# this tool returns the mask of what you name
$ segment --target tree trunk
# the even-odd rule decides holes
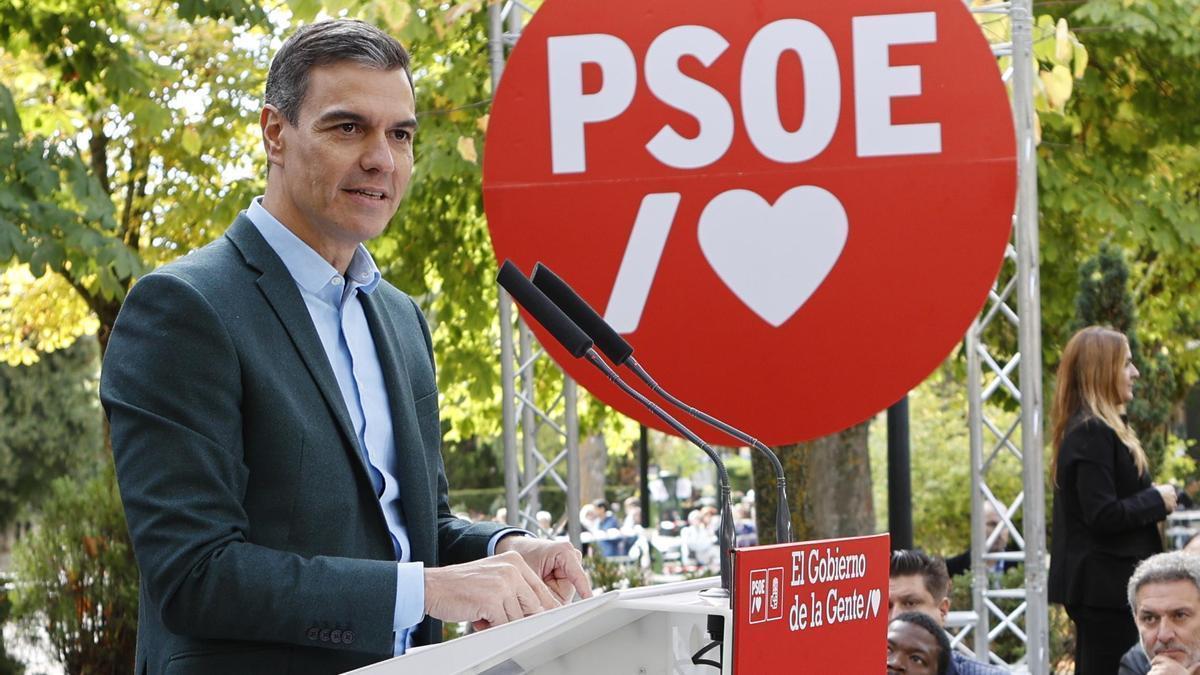
[[[774,447],[786,474],[794,540],[798,541],[872,534],[876,528],[873,504],[868,445],[869,420],[835,434],[798,444]],[[769,462],[756,452],[753,458],[753,474],[756,504],[756,520],[760,544],[771,544],[777,541],[774,515],[776,507],[775,477]]]

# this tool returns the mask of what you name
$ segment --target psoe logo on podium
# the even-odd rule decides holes
[[[782,567],[755,570],[750,573],[749,623],[754,624],[783,619],[783,604],[781,598],[784,571]]]
[[[672,394],[774,445],[793,443],[846,429],[889,406],[927,376],[961,340],[998,274],[1009,238],[1016,191],[1016,156],[1012,117],[1001,73],[979,26],[961,0],[753,0],[659,0],[621,4],[596,0],[546,0],[526,26],[505,68],[489,119],[483,169],[484,202],[495,254],[528,272],[540,260],[556,271],[636,347],[638,358]],[[562,368],[601,401],[651,427],[667,429],[582,360],[572,359],[536,325],[532,328]],[[709,442],[734,443],[719,432],[697,429]]]

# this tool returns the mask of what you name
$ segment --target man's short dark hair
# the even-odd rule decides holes
[[[889,624],[897,622],[906,622],[920,627],[927,631],[933,637],[939,648],[939,653],[937,657],[937,675],[943,675],[949,672],[949,667],[951,647],[948,635],[932,618],[922,612],[905,612],[896,616]]]
[[[265,89],[264,102],[277,108],[290,124],[296,125],[307,88],[311,69],[346,61],[384,71],[402,69],[412,86],[409,55],[398,41],[372,25],[358,20],[339,19],[308,24],[295,31],[277,52],[271,63]]]
[[[901,550],[892,551],[889,578],[914,575],[920,575],[926,588],[936,603],[949,595],[950,580],[945,563],[941,558],[931,557],[919,550]]]

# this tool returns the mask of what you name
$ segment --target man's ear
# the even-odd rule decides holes
[[[943,624],[945,623],[951,605],[951,601],[949,595],[943,597],[938,604],[938,608]]]
[[[283,148],[284,140],[282,134],[283,129],[288,123],[282,113],[274,105],[266,104],[260,114],[260,125],[264,146],[269,164],[283,165]]]

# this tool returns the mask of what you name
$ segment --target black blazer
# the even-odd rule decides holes
[[[222,238],[146,276],[134,286],[119,315],[104,360],[100,394],[109,419],[118,481],[141,577],[137,656],[137,673],[336,673],[390,657],[397,577],[393,546],[337,383],[307,309],[289,271],[247,218],[241,215]],[[470,524],[451,515],[441,454],[437,393],[429,331],[413,300],[384,281],[362,304],[382,366],[395,433],[397,473],[413,558],[429,566],[463,562],[483,556],[498,524]],[[418,644],[440,639],[440,624],[427,618],[414,635]]]
[[[1128,608],[1126,586],[1136,563],[1162,550],[1162,540],[1156,523],[1167,517],[1166,505],[1148,475],[1139,476],[1129,450],[1105,423],[1095,418],[1075,423],[1062,441],[1057,464],[1057,484],[1054,491],[1052,555],[1048,582],[1048,597],[1051,602],[1072,606],[1107,608]]]

